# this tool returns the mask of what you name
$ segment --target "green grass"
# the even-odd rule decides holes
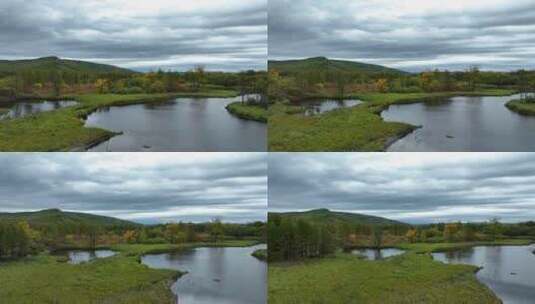
[[[251,255],[256,258],[263,261],[266,261],[268,257],[267,254],[267,249],[257,249],[259,250],[255,250]]]
[[[241,102],[235,102],[227,105],[226,109],[232,114],[240,118],[244,119],[257,121],[267,123],[267,117],[268,113],[267,109],[261,106],[245,104]]]
[[[348,95],[347,98],[356,98],[366,102],[354,107],[339,109],[314,116],[305,116],[301,114],[302,108],[280,103],[271,106],[268,127],[268,145],[270,151],[384,151],[389,143],[413,131],[417,127],[406,124],[394,122],[386,122],[380,117],[380,113],[390,105],[421,102],[431,99],[463,95],[468,96],[503,96],[513,94],[511,90],[487,90],[476,92],[421,93],[372,93],[357,95]]]
[[[168,286],[180,273],[173,271],[151,269],[139,263],[135,257],[125,255],[121,253],[117,256],[104,259],[98,259],[92,262],[75,265],[57,261],[55,257],[48,255],[42,255],[17,262],[4,263],[0,269],[0,276],[2,280],[0,287],[0,298],[7,303],[173,303],[173,295]]]
[[[237,92],[217,89],[204,92],[192,93],[162,94],[135,94],[131,95],[101,94],[80,95],[76,97],[80,104],[76,106],[61,109],[54,111],[40,113],[36,115],[12,120],[0,121],[0,151],[58,151],[83,150],[88,146],[105,140],[115,135],[113,132],[96,128],[85,128],[83,118],[99,108],[109,106],[129,105],[129,104],[158,102],[175,97],[235,97]]]
[[[346,254],[339,254],[334,257],[297,264],[289,265],[280,264],[270,265],[268,272],[269,279],[268,294],[268,300],[270,304],[323,303],[321,304],[336,303],[441,303],[486,303],[501,303],[488,288],[478,282],[474,275],[477,267],[466,265],[448,265],[433,261],[429,255],[421,255],[413,253],[408,253],[381,261],[371,261],[360,259],[354,255]]]
[[[535,116],[535,103],[531,102],[525,102],[521,100],[511,100],[513,101],[509,101],[506,105],[510,110],[522,115],[529,116]]]
[[[209,246],[251,246],[258,242],[240,240],[215,243],[196,243],[179,245],[163,244],[146,245],[142,244],[123,244],[110,247],[120,253],[115,256],[76,265],[68,264],[60,258],[51,255],[45,254],[13,262],[0,263],[0,298],[2,303],[54,303],[60,304],[81,303],[117,303],[121,304],[174,303],[175,299],[169,287],[182,273],[178,271],[151,269],[139,262],[140,256],[147,253],[155,253],[173,251],[185,248]]]

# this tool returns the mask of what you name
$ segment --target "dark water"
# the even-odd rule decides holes
[[[96,250],[92,251],[84,250],[74,250],[70,251],[67,251],[66,254],[68,255],[69,259],[69,263],[74,264],[79,264],[84,262],[88,262],[95,259],[101,258],[105,258],[113,256],[117,253],[116,252],[111,250]]]
[[[535,255],[531,252],[535,250],[535,246],[480,246],[465,250],[441,253],[432,253],[435,259],[445,263],[468,264],[483,267],[477,274],[477,278],[483,283],[493,290],[496,295],[506,304],[514,304],[535,303]]]
[[[353,250],[352,253],[361,256],[365,257],[368,260],[381,260],[390,257],[402,254],[406,251],[394,248],[386,248],[384,249],[361,249]]]
[[[262,304],[266,303],[267,264],[250,255],[257,249],[266,248],[265,245],[243,248],[198,248],[175,253],[144,255],[141,262],[152,268],[180,270],[190,272],[177,280],[172,289],[177,296],[177,303],[184,304]]]
[[[519,95],[504,97],[455,97],[427,103],[420,103],[404,105],[392,105],[386,110],[382,112],[382,117],[387,121],[403,122],[423,127],[397,141],[389,147],[388,151],[478,151],[482,152],[503,151],[535,151],[535,118],[519,115],[505,107],[506,102],[513,99],[518,99]]]
[[[225,108],[229,103],[242,99],[238,98],[180,98],[167,102],[155,104],[145,104],[104,108],[90,115],[86,122],[86,127],[97,127],[124,133],[94,147],[88,151],[233,151],[266,151],[266,124],[258,122],[241,119],[230,114]]]
[[[0,119],[10,119],[23,117],[37,113],[55,110],[66,107],[75,105],[78,103],[75,101],[66,100],[64,101],[51,101],[29,102],[17,102],[9,105],[9,111],[0,115]]]
[[[336,100],[327,99],[323,100],[311,100],[299,102],[298,105],[305,107],[305,112],[304,112],[306,116],[310,116],[315,115],[334,110],[335,109],[347,107],[352,107],[362,103],[362,101],[358,100]]]

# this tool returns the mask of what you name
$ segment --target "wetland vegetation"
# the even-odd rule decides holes
[[[425,225],[410,225],[385,219],[363,215],[337,212],[322,209],[305,212],[285,213],[270,213],[268,224],[268,255],[270,262],[269,272],[268,299],[270,303],[456,303],[464,302],[475,303],[500,303],[508,297],[483,277],[488,277],[480,270],[481,264],[468,262],[446,264],[434,253],[485,248],[480,246],[493,246],[510,258],[506,251],[515,248],[523,252],[523,259],[535,259],[528,249],[535,238],[535,223],[531,222],[511,224],[502,223],[495,219],[480,223],[441,223]],[[502,266],[502,273],[519,271],[517,267],[508,267],[512,262],[504,262],[499,265],[486,265],[490,270]],[[504,276],[507,280],[501,280],[501,286],[515,287],[508,284],[514,275]],[[528,291],[517,295],[523,301],[530,299]],[[526,269],[525,275],[529,277],[535,275]],[[377,252],[386,254],[377,259]]]

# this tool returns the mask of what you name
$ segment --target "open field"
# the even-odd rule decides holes
[[[0,287],[0,298],[7,303],[153,303],[174,303],[174,296],[169,287],[181,273],[176,271],[151,269],[139,262],[140,256],[147,253],[166,252],[188,247],[219,246],[231,247],[236,246],[251,246],[257,242],[251,241],[227,241],[218,243],[198,243],[178,245],[162,244],[149,245],[139,244],[130,245],[126,244],[113,246],[110,248],[119,252],[116,256],[110,257],[76,265],[69,264],[57,257],[47,254],[42,254],[12,262],[5,262],[0,265],[0,276],[2,280]]]
[[[45,112],[32,116],[12,120],[0,121],[0,151],[59,151],[82,150],[91,145],[108,139],[115,134],[105,130],[94,128],[85,128],[83,118],[99,108],[110,106],[117,106],[142,103],[158,102],[178,97],[234,97],[238,93],[228,90],[212,90],[204,92],[192,93],[134,94],[130,95],[106,94],[99,94],[81,95],[74,97],[80,104],[76,106],[49,112]]]
[[[397,247],[407,250],[405,254],[378,261],[363,260],[352,254],[341,253],[322,259],[310,259],[303,262],[269,264],[269,285],[268,289],[269,303],[285,304],[290,303],[502,303],[492,291],[478,281],[474,274],[478,267],[467,265],[448,265],[432,260],[429,252],[449,250],[478,245],[525,245],[532,242],[525,240],[505,240],[495,242],[439,243],[435,244],[427,243],[404,244]]]
[[[391,104],[404,104],[455,96],[504,96],[511,95],[515,91],[494,89],[472,92],[424,93],[372,93],[357,95],[346,95],[346,99],[360,99],[365,103],[349,108],[342,108],[314,116],[304,116],[299,113],[304,110],[297,107],[279,103],[271,106],[269,120],[268,133],[269,131],[268,145],[270,151],[384,151],[391,142],[411,132],[417,127],[402,123],[386,122],[380,117],[380,113]],[[316,96],[316,98],[333,98],[333,96]]]

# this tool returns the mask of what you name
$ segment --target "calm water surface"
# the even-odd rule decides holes
[[[238,98],[178,98],[165,103],[132,105],[121,107],[110,107],[101,109],[89,115],[86,121],[86,127],[97,127],[123,133],[90,149],[89,151],[247,151],[266,151],[266,124],[238,118],[230,114],[225,108],[229,103],[242,100]]]
[[[173,284],[172,289],[177,296],[177,303],[184,304],[262,304],[266,303],[267,264],[253,257],[251,253],[258,249],[266,249],[265,244],[253,247],[239,248],[197,248],[174,253],[144,255],[141,262],[152,268],[188,271],[188,273],[180,278]]]
[[[503,97],[455,97],[432,102],[403,105],[392,105],[381,114],[385,121],[391,121],[402,122],[423,127],[397,141],[389,147],[387,151],[482,151],[486,152],[499,151],[535,151],[535,118],[520,115],[505,108],[505,103],[513,99],[518,99],[519,95]]]
[[[432,254],[435,260],[447,263],[460,264],[468,264],[483,267],[477,274],[477,278],[483,283],[493,290],[496,295],[506,304],[523,304],[534,303],[535,299],[535,256],[533,253],[535,246],[480,246],[469,249],[450,252],[436,253]]]
[[[61,101],[48,101],[40,101],[32,102],[34,101],[21,102],[17,102],[9,105],[9,111],[0,115],[0,119],[10,119],[19,118],[38,113],[43,112],[55,110],[62,108],[76,105],[78,102],[69,100]]]
[[[402,254],[406,251],[394,248],[385,248],[383,249],[361,249],[353,250],[352,253],[361,256],[365,257],[368,260],[381,260],[390,257]]]
[[[334,110],[339,108],[352,107],[362,103],[362,101],[358,100],[338,100],[327,99],[323,100],[309,100],[296,103],[300,106],[305,107],[305,115],[308,116],[317,115],[326,112]]]
[[[92,260],[100,258],[105,258],[110,257],[116,255],[116,252],[111,250],[96,250],[92,251],[86,250],[71,250],[73,251],[68,251],[66,252],[69,258],[69,263],[74,264],[78,264],[91,261]]]

